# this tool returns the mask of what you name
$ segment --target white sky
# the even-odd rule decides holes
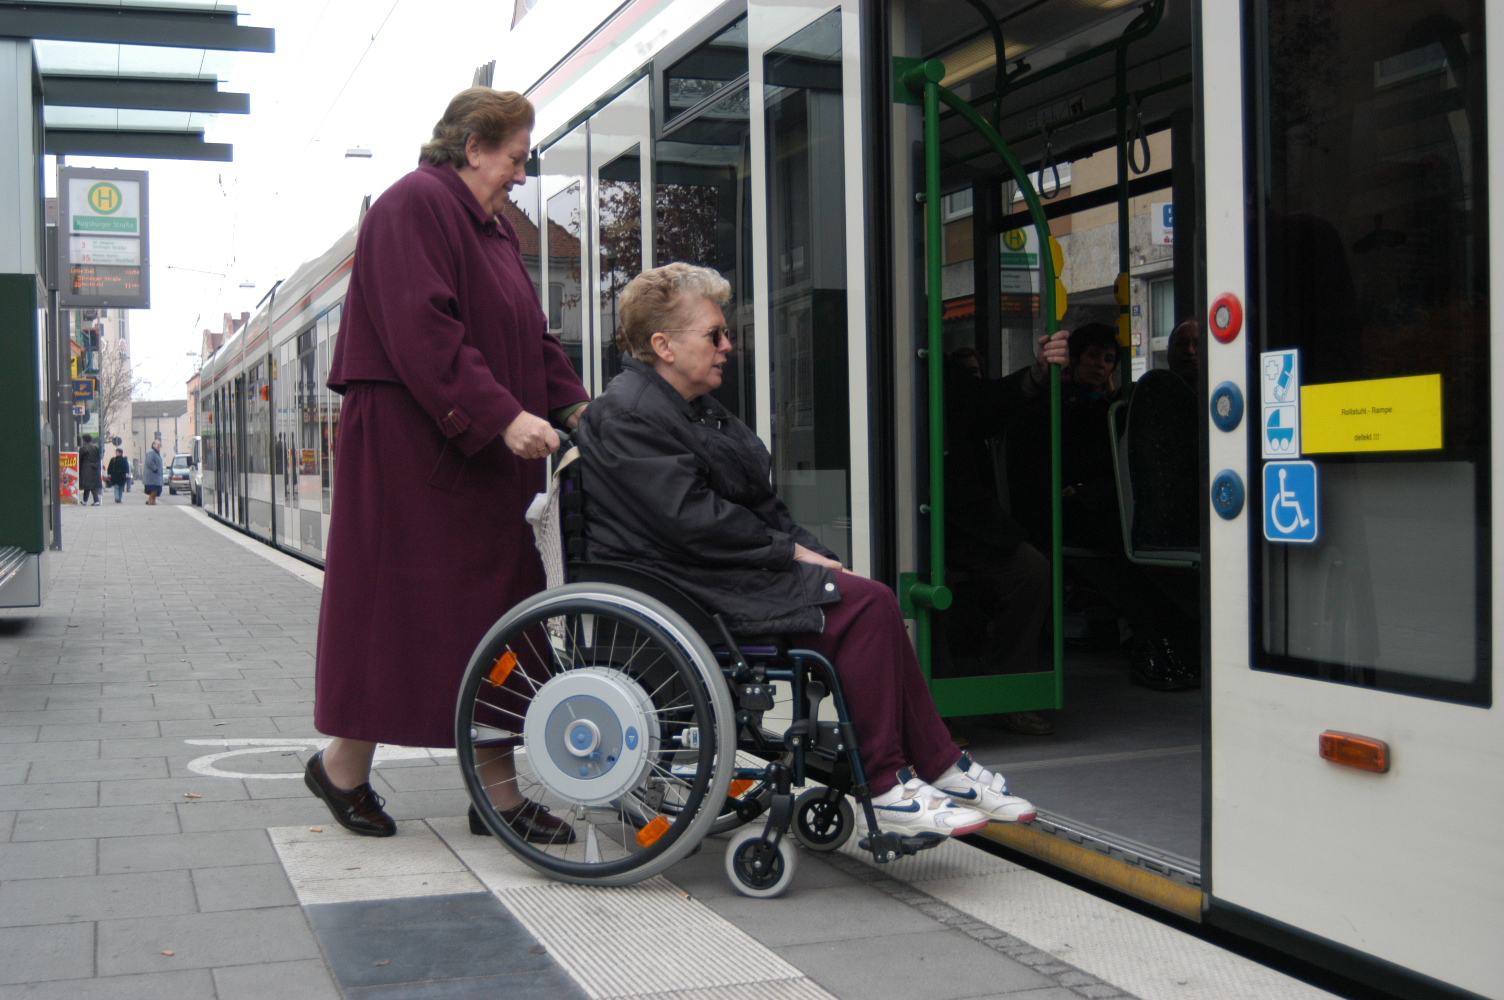
[[[524,89],[562,54],[559,45],[539,44],[538,35],[582,0],[542,0],[510,40],[511,0],[305,0],[252,0],[241,4],[241,23],[275,28],[275,54],[239,54],[223,90],[250,94],[250,115],[221,115],[205,139],[234,143],[234,163],[70,157],[67,165],[149,170],[151,205],[151,309],[131,312],[132,367],[151,384],[143,399],[184,398],[186,381],[197,368],[202,328],[219,328],[224,312],[252,311],[274,282],[324,250],[355,222],[362,196],[376,195],[416,165],[417,152],[452,95],[470,85],[475,67],[497,58],[494,87]],[[371,159],[346,159],[345,150],[356,145],[372,149]],[[47,158],[49,195],[55,194],[55,162]],[[168,269],[169,265],[225,275]],[[241,281],[255,282],[255,289],[239,289]],[[601,0],[590,0],[582,6],[602,8]]]

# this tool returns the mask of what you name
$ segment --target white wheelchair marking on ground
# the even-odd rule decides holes
[[[225,770],[217,766],[220,761],[235,757],[259,755],[273,750],[288,753],[323,749],[333,742],[328,738],[250,738],[186,739],[184,743],[194,746],[234,748],[198,757],[187,763],[189,771],[205,776],[241,779],[296,779],[303,777],[304,771],[262,773]],[[377,748],[374,761],[376,766],[389,761],[430,758],[436,760],[455,757],[456,753],[454,749],[407,747],[380,744]]]

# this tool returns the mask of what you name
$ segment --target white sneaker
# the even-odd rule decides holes
[[[1022,798],[1008,794],[1005,776],[990,771],[972,761],[968,754],[963,752],[958,761],[934,782],[941,793],[950,796],[957,804],[980,812],[996,822],[1027,822],[1036,818],[1037,810],[1031,803]]]
[[[950,836],[971,833],[987,825],[988,818],[975,809],[958,806],[946,795],[917,778],[908,767],[896,773],[900,784],[872,800],[875,814],[884,832],[895,832],[905,836]]]

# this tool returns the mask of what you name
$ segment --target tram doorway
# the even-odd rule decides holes
[[[916,367],[914,413],[944,422],[945,581],[955,603],[932,611],[929,665],[936,679],[1038,674],[1052,669],[1055,620],[1065,640],[1058,703],[1020,698],[1009,711],[968,716],[965,701],[940,699],[954,732],[978,760],[1007,774],[1014,789],[1042,807],[1040,828],[1199,886],[1203,829],[1202,583],[1205,378],[1198,365],[1201,305],[1190,8],[1151,3],[1129,9],[1028,5],[1011,18],[1002,4],[958,2],[911,4],[893,40],[895,54],[944,62],[948,87],[993,126],[1025,168],[1058,249],[1058,329],[1069,336],[1071,361],[1061,372],[1061,615],[1052,621],[1051,415],[1048,368],[1036,360],[1046,325],[1045,254],[1020,183],[993,145],[954,111],[940,115],[943,406],[930,408],[923,362]],[[923,112],[898,115],[897,136],[914,168],[900,182],[923,191]],[[929,491],[924,420],[914,445],[916,496]],[[934,549],[922,519],[913,534],[921,573]],[[925,260],[914,264],[915,302],[926,302]],[[907,223],[922,236],[927,205],[920,200]]]

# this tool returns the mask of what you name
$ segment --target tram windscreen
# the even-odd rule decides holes
[[[1489,354],[1484,5],[1480,0],[1402,0],[1382,5],[1353,0],[1265,0],[1250,6],[1248,114],[1256,136],[1248,160],[1256,197],[1249,221],[1255,271],[1250,291],[1251,350],[1251,408],[1250,528],[1255,534],[1256,667],[1447,700],[1488,704],[1491,668]]]

